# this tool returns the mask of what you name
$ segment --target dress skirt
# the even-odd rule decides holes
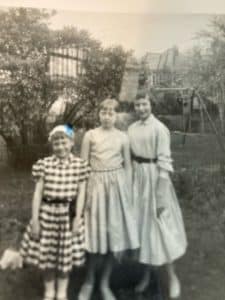
[[[111,252],[119,252],[131,249],[135,249],[139,248],[139,243],[137,226],[132,205],[132,199],[125,174],[125,170],[122,168],[118,168],[113,170],[97,171],[92,171],[88,180],[87,197],[87,201],[85,217],[85,226],[86,230],[85,234],[86,240],[86,250],[91,253],[105,254]]]
[[[134,195],[134,208],[136,213],[136,217],[138,221],[138,225],[140,240],[139,262],[152,265],[159,266],[166,263],[170,263],[184,254],[186,250],[187,243],[183,220],[181,211],[172,182],[168,176],[167,182],[167,189],[164,195],[164,203],[166,203],[166,208],[158,218],[157,215],[157,200],[156,191],[159,172],[157,165],[154,163],[139,163],[134,161],[133,165],[134,171],[133,193]]]
[[[73,266],[79,266],[84,264],[85,260],[84,237],[84,223],[80,224],[78,231],[74,234],[72,233],[70,213],[70,203],[42,203],[39,217],[41,230],[40,231],[40,236],[37,240],[33,238],[31,228],[31,223],[28,225],[23,237],[20,250],[24,263],[36,266],[42,270],[53,270],[65,273],[70,272]]]

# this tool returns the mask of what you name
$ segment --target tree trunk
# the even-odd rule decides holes
[[[224,132],[224,115],[225,111],[224,102],[225,99],[224,98],[225,95],[223,82],[220,82],[220,98],[218,103],[219,115],[221,126],[221,130],[223,134]]]

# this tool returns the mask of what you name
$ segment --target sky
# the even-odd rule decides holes
[[[225,12],[225,5],[224,0],[157,0],[0,0],[0,4],[6,6],[15,6],[44,7],[73,10],[78,11],[102,11],[115,12],[138,13],[146,13],[150,12],[157,13],[205,13],[209,14],[214,13],[220,13]]]
[[[127,50],[133,49],[136,56],[140,57],[147,52],[161,52],[175,45],[182,51],[187,49],[198,43],[198,39],[196,39],[196,33],[207,28],[213,15],[191,14],[180,15],[172,14],[139,14],[117,13],[96,13],[59,11],[51,20],[51,27],[55,29],[67,25],[73,25],[80,29],[86,29],[90,32],[92,37],[96,38],[102,42],[103,46],[111,46],[120,44]]]
[[[92,37],[101,41],[104,47],[121,44],[127,50],[133,49],[136,56],[140,57],[147,52],[161,52],[175,45],[182,51],[187,49],[198,43],[196,37],[196,33],[202,30],[207,29],[213,14],[225,12],[225,2],[218,0],[211,1],[207,0],[188,0],[121,0],[63,0],[7,0],[9,1],[0,0],[0,6],[19,6],[40,7],[55,8],[58,12],[51,20],[51,26],[53,29],[62,28],[63,26],[72,25],[79,28],[88,30]]]

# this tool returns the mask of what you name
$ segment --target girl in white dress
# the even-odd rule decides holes
[[[142,92],[137,97],[134,103],[135,110],[139,118],[139,120],[131,125],[128,130],[133,161],[133,190],[134,206],[137,216],[140,240],[140,249],[139,262],[146,265],[157,266],[165,265],[166,263],[169,277],[169,293],[171,298],[177,298],[180,294],[180,284],[172,262],[185,253],[187,244],[186,236],[181,212],[173,185],[170,179],[169,173],[173,171],[170,146],[170,133],[166,126],[157,119],[151,112],[151,103],[148,95]],[[142,292],[148,285],[150,278],[150,268],[146,266],[144,277],[137,289]]]
[[[113,258],[120,256],[125,251],[129,249],[137,249],[139,246],[137,227],[133,213],[131,191],[131,172],[130,151],[128,139],[127,135],[114,127],[116,119],[118,103],[116,100],[106,99],[101,103],[99,113],[100,123],[100,127],[89,131],[84,136],[81,156],[90,162],[91,172],[88,182],[87,191],[87,200],[85,212],[86,240],[86,248],[89,254],[89,260],[86,280],[81,289],[78,300],[90,300],[95,280],[96,262],[97,256],[103,258],[103,267],[100,287],[102,296],[104,300],[114,300],[115,298],[109,287],[109,282],[112,269]]]

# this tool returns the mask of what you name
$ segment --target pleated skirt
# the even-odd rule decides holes
[[[83,219],[76,234],[72,233],[70,213],[70,207],[69,203],[49,204],[42,202],[39,217],[41,230],[40,237],[36,240],[32,235],[31,222],[27,227],[23,237],[20,250],[24,263],[36,266],[42,270],[54,270],[65,274],[71,271],[73,266],[79,266],[83,265],[85,261],[84,232],[84,223]]]
[[[134,179],[133,186],[134,208],[138,222],[138,228],[140,239],[140,248],[138,260],[141,263],[157,266],[163,265],[172,262],[180,257],[185,253],[187,245],[187,241],[181,209],[172,183],[168,176],[164,197],[165,209],[161,215],[157,218],[157,192],[158,168],[156,164],[141,163],[134,162]]]
[[[139,241],[136,221],[132,204],[132,197],[125,174],[125,170],[122,168],[108,171],[92,171],[89,178],[87,192],[87,203],[85,213],[85,226],[86,248],[89,253],[106,254],[111,252],[116,253],[139,248]]]

